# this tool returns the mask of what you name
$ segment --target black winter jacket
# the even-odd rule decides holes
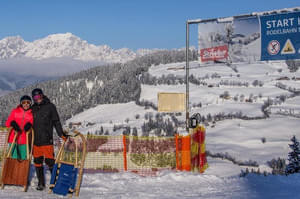
[[[35,103],[32,107],[33,119],[34,141],[34,145],[40,146],[47,145],[52,145],[53,143],[53,127],[55,127],[57,133],[60,138],[63,134],[64,135],[61,123],[55,105],[51,103],[49,99],[45,96],[43,96],[43,101],[39,104]]]

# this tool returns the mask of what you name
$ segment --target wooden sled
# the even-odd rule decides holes
[[[26,134],[26,152],[27,152],[25,160],[20,160],[12,158],[11,159],[12,151],[12,150],[15,146],[18,133],[15,133],[13,140],[13,141],[9,147],[8,146],[8,141],[9,135],[11,132],[12,128],[10,128],[7,135],[3,154],[2,167],[0,182],[1,186],[1,190],[2,188],[3,190],[5,185],[11,185],[22,186],[24,187],[24,191],[26,192],[28,187],[29,181],[30,168],[32,157],[32,151],[34,138],[34,134],[33,130],[29,130]]]
[[[80,196],[79,195],[82,179],[84,165],[86,153],[86,140],[84,136],[76,130],[72,136],[71,134],[67,141],[63,141],[63,142],[56,157],[55,163],[50,180],[49,193],[54,193],[60,195],[68,195],[72,198],[73,192],[76,196]],[[65,151],[65,146],[67,142],[68,142],[70,138],[73,138],[75,143],[75,162],[71,161],[64,161],[63,158]],[[81,141],[82,147],[82,154],[80,162],[79,159],[79,154],[78,150],[79,146],[79,141]]]

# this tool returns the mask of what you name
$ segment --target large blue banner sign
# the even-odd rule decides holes
[[[279,14],[272,15],[260,16],[261,32],[261,60],[279,60],[296,59],[300,59],[300,12],[295,12],[291,13]]]

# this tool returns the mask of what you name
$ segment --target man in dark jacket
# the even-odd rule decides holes
[[[38,183],[37,190],[43,190],[45,187],[45,183],[43,163],[45,160],[45,163],[49,168],[51,174],[52,170],[55,163],[54,157],[53,136],[53,127],[55,127],[58,136],[65,140],[67,139],[67,135],[64,134],[57,110],[54,104],[52,104],[48,98],[44,95],[42,89],[37,88],[32,91],[32,97],[34,101],[34,105],[32,107],[33,118],[34,140],[33,154],[34,158],[34,164],[36,168],[36,174],[38,179]]]

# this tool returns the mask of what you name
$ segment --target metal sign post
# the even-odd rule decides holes
[[[185,66],[186,72],[186,127],[187,133],[189,130],[189,21],[187,21],[186,24],[186,68]]]
[[[187,133],[189,130],[189,25],[192,24],[197,24],[203,21],[201,20],[188,20],[186,23],[186,68],[185,66],[186,74],[186,127]]]

